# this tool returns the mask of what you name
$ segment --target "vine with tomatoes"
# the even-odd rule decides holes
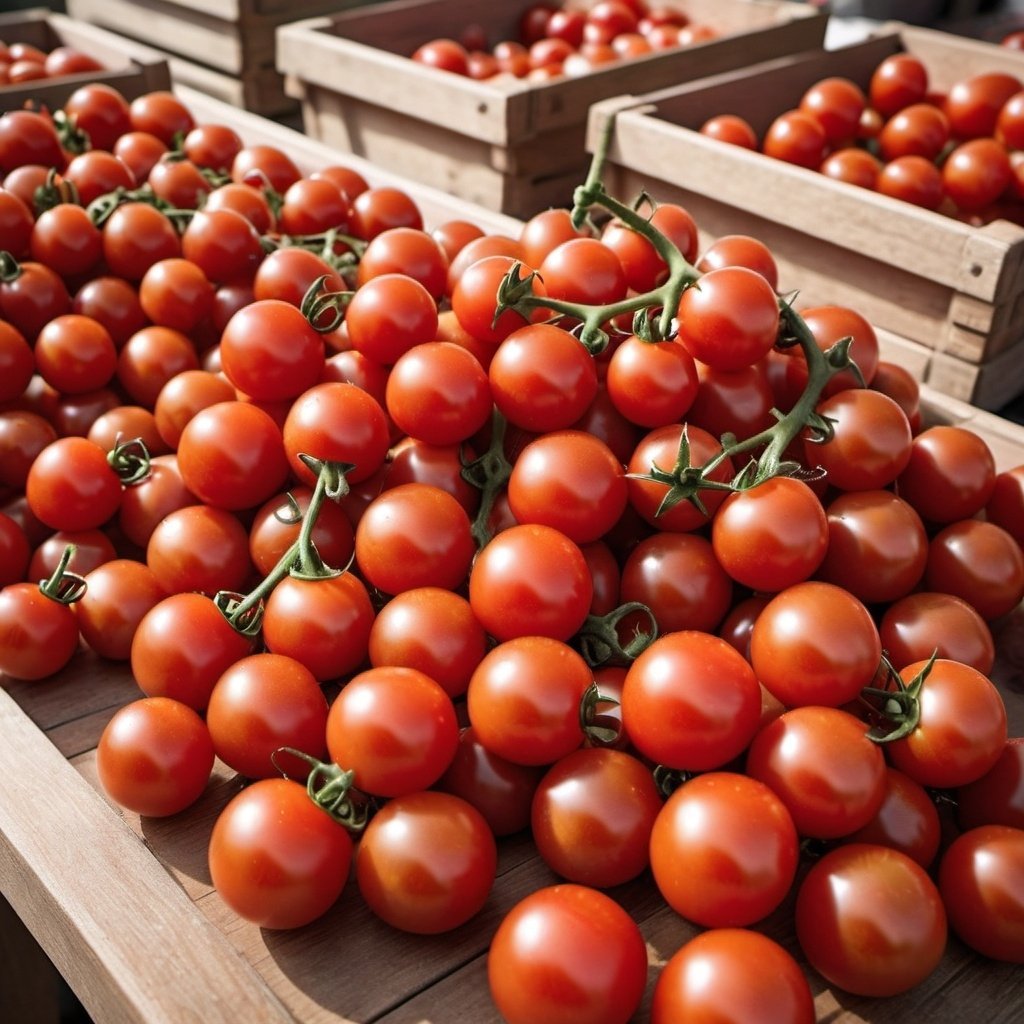
[[[0,116],[0,672],[31,681],[73,671],[81,647],[130,667],[141,696],[112,715],[95,752],[101,786],[125,810],[148,817],[181,814],[202,795],[218,758],[240,781],[208,839],[212,883],[233,912],[268,929],[299,928],[353,897],[397,929],[433,936],[473,920],[492,897],[500,840],[526,831],[558,882],[525,896],[492,934],[488,983],[506,1021],[565,1020],[628,1021],[647,989],[648,957],[639,927],[615,899],[616,888],[648,874],[663,902],[701,931],[657,972],[650,1019],[663,1022],[747,998],[773,1021],[813,1021],[811,989],[801,964],[757,927],[792,899],[799,956],[831,984],[855,995],[896,995],[926,980],[945,953],[948,925],[983,956],[1023,962],[1024,740],[1008,735],[1006,708],[993,682],[993,624],[1017,613],[1024,591],[1024,465],[1000,473],[983,438],[961,427],[922,424],[916,382],[880,356],[872,326],[854,310],[781,296],[771,251],[750,236],[726,236],[703,249],[687,210],[644,196],[630,206],[604,191],[599,153],[571,208],[541,211],[512,238],[459,219],[425,229],[415,199],[339,165],[304,174],[280,148],[248,145],[227,125],[199,125],[171,93],[126,100],[94,84],[74,93],[63,112],[15,111]],[[359,896],[340,896],[352,874]]]

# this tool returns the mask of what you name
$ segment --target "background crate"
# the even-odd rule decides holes
[[[84,21],[103,26],[129,38],[160,48],[168,59],[174,79],[237,106],[272,116],[293,112],[297,104],[285,94],[282,75],[275,70],[274,39],[275,28],[284,22],[350,7],[369,0],[66,0],[69,14]]]
[[[777,0],[668,0],[669,4],[724,33],[714,41],[608,66],[585,76],[531,84],[507,74],[481,82],[417,64],[407,58],[421,44],[435,37],[457,37],[472,22],[484,28],[491,43],[516,36],[519,16],[532,0],[507,0],[501,4],[467,0],[402,0],[366,9],[287,25],[278,30],[277,67],[286,74],[288,91],[301,99],[307,134],[488,207],[525,218],[550,205],[570,205],[573,188],[582,181],[588,163],[583,150],[587,111],[593,101],[622,92],[654,89],[823,44],[826,19],[808,5]],[[86,0],[101,5],[109,0]]]
[[[700,135],[697,128],[713,114],[734,113],[746,117],[760,136],[777,114],[796,105],[807,87],[829,74],[849,77],[866,88],[872,69],[891,52],[908,51],[924,59],[936,90],[983,70],[1005,70],[1024,78],[1024,54],[926,29],[889,24],[874,38],[842,49],[782,59],[672,89],[598,103],[592,111],[587,147],[593,150],[613,115],[614,127],[606,180],[613,193],[629,196],[643,188],[688,207],[708,239],[736,231],[753,235],[770,246],[780,266],[780,290],[799,287],[801,305],[830,302],[854,306],[879,327],[928,350],[925,381],[986,408],[998,408],[1024,389],[1024,291],[1024,227],[1000,219],[980,228]]]
[[[0,87],[0,111],[18,109],[31,101],[53,108],[59,107],[80,86],[88,82],[103,82],[116,88],[130,101],[143,93],[170,88],[170,72],[163,54],[145,47],[125,48],[117,35],[42,8],[0,14],[0,37],[5,43],[22,42],[31,44],[47,52],[61,45],[71,46],[93,57],[104,65],[103,71],[74,74],[51,80],[41,80]]]

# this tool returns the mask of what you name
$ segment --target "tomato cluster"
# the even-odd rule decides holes
[[[889,55],[873,70],[866,90],[850,78],[829,76],[808,87],[798,106],[775,117],[760,140],[749,123],[735,113],[712,117],[700,127],[701,132],[854,185],[979,224],[1001,217],[1024,224],[1024,80],[1006,72],[983,72],[958,79],[945,94],[931,89],[926,64],[911,52]]]
[[[0,40],[0,86],[14,85],[36,80],[60,78],[67,75],[103,71],[104,65],[94,57],[70,45],[60,45],[48,51],[26,42],[6,43]]]
[[[589,4],[573,6],[542,2],[528,6],[520,15],[518,39],[489,40],[485,27],[474,23],[464,29],[459,39],[437,38],[424,43],[411,54],[413,61],[482,81],[504,73],[535,82],[585,74],[609,63],[633,59],[660,51],[702,43],[718,37],[715,27],[691,20],[682,8],[666,5],[650,5],[643,0],[593,0]]]
[[[688,1019],[717,1000],[741,999],[775,1021],[812,1021],[811,990],[794,958],[752,928],[795,891],[796,936],[808,962],[833,984],[858,994],[894,995],[925,979],[943,954],[948,919],[966,942],[990,957],[1024,961],[1022,751],[994,684],[991,622],[1013,612],[1024,595],[1024,466],[999,474],[984,440],[962,427],[922,424],[914,379],[881,359],[872,326],[853,310],[829,305],[796,311],[776,294],[772,254],[752,237],[724,237],[702,253],[687,210],[665,203],[648,217],[610,199],[600,232],[560,209],[541,212],[511,238],[456,220],[425,230],[415,200],[337,165],[304,176],[281,149],[248,145],[227,125],[199,125],[174,95],[155,92],[129,104],[108,87],[86,86],[68,101],[69,120],[93,142],[74,156],[48,115],[16,111],[0,117],[0,484],[0,672],[31,681],[61,671],[81,644],[130,666],[142,696],[113,714],[96,749],[99,779],[111,798],[138,815],[174,815],[200,797],[217,758],[247,783],[221,811],[209,840],[210,877],[228,907],[266,928],[297,928],[328,911],[352,874],[361,899],[390,926],[421,934],[445,932],[476,916],[493,890],[499,838],[529,829],[540,857],[563,882],[529,894],[496,929],[489,960],[492,996],[507,1021],[627,1021],[645,992],[648,958],[637,924],[605,890],[649,874],[665,903],[705,931],[666,963],[653,994],[653,1021]],[[928,790],[956,793],[962,834],[939,861],[940,815]],[[801,845],[810,840],[825,852],[798,882]]]

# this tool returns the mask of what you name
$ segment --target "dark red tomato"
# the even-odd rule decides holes
[[[632,549],[623,565],[617,603],[640,602],[650,609],[662,634],[682,630],[714,631],[730,609],[733,593],[732,582],[715,557],[710,543],[703,536],[682,533],[660,532],[643,539]]]
[[[260,653],[242,659],[227,669],[214,686],[206,713],[206,721],[216,754],[228,767],[251,779],[273,778],[286,768],[303,777],[309,768],[286,754],[279,754],[276,766],[273,755],[282,747],[294,748],[320,760],[326,755],[325,731],[329,706],[317,681],[305,666],[291,658],[271,653]]]
[[[522,636],[497,645],[483,658],[472,675],[467,694],[467,707],[470,721],[480,742],[490,751],[516,764],[535,765],[551,764],[580,746],[583,740],[580,703],[592,680],[590,668],[579,654],[565,643],[543,636]]]
[[[267,600],[263,618],[263,638],[267,648],[272,652],[289,656],[301,662],[321,681],[342,677],[364,663],[367,655],[368,639],[374,616],[374,610],[364,584],[353,573],[345,572],[339,575],[320,579],[303,579],[289,575],[276,586]]]
[[[118,138],[132,129],[129,104],[117,89],[105,83],[93,82],[76,89],[63,103],[63,109],[70,122],[89,136],[90,147],[94,150],[111,150]]]
[[[134,402],[148,409],[153,408],[161,390],[173,377],[182,372],[199,368],[199,360],[194,346],[187,335],[172,328],[152,325],[135,332],[122,346],[118,355],[117,381]]]
[[[145,182],[153,168],[169,151],[168,147],[157,137],[147,132],[129,131],[119,137],[110,152],[128,168],[136,182]]]
[[[146,182],[156,197],[178,209],[197,209],[203,205],[205,198],[212,189],[211,184],[196,165],[186,159],[173,160],[161,159],[152,168]]]
[[[693,358],[681,344],[675,341],[647,343],[632,335],[616,347],[608,364],[605,382],[609,398],[617,410],[629,421],[645,428],[655,428],[682,421],[698,394],[698,374]]]
[[[50,444],[57,439],[56,430],[50,422],[39,414],[25,410],[13,409],[0,412],[0,485],[23,491],[29,471],[37,456]]]
[[[935,651],[939,657],[968,665],[987,676],[991,670],[995,654],[992,632],[977,611],[960,598],[948,594],[921,592],[908,595],[887,608],[880,622],[879,631],[883,647],[894,664],[903,665],[925,660]]]
[[[139,547],[144,548],[157,524],[173,510],[196,504],[198,500],[185,485],[181,478],[176,455],[160,455],[150,459],[150,472],[144,479],[125,489],[118,514],[118,526],[128,540]]]
[[[806,483],[790,477],[773,477],[753,487],[729,495],[718,510],[712,522],[712,542],[715,555],[722,567],[734,580],[758,591],[777,592],[809,578],[821,564],[828,546],[828,528],[825,513],[818,498]]]
[[[662,968],[653,992],[650,1024],[674,1024],[679,1021],[743,1021],[749,1024],[811,1024],[816,1019],[813,997],[802,970],[790,953],[776,942],[760,933],[744,929],[720,928],[702,933],[685,943]]]
[[[585,412],[597,393],[597,372],[593,359],[584,346],[570,333],[552,324],[532,324],[514,331],[502,343],[495,354],[488,371],[495,405],[510,423],[529,431],[542,432],[566,429],[574,424]]]
[[[841,587],[866,604],[893,602],[909,594],[922,579],[928,558],[928,539],[920,518],[910,505],[887,490],[853,492],[838,496],[826,509],[828,528],[828,551],[818,570],[818,578]]]
[[[718,635],[733,647],[748,660],[750,635],[757,617],[771,598],[767,595],[754,595],[736,602],[718,629]]]
[[[248,554],[248,535],[244,526],[232,513],[209,505],[199,504],[171,511],[154,529],[146,547],[146,562],[165,591],[171,593],[193,591],[213,596],[219,591],[240,592],[250,580],[252,567]]]
[[[89,204],[103,195],[114,192],[119,188],[132,189],[139,183],[131,169],[117,156],[102,150],[89,150],[71,159],[63,175],[64,181],[74,185],[82,203]]]
[[[920,59],[910,53],[898,53],[885,58],[872,73],[869,88],[870,105],[886,119],[909,105],[923,101],[928,91],[928,75],[924,65]]]
[[[131,127],[135,130],[148,132],[156,136],[169,146],[188,135],[195,125],[191,114],[183,102],[170,92],[158,90],[149,92],[133,100],[130,105]]]
[[[294,182],[300,179],[301,175],[293,160],[279,148],[269,145],[258,144],[244,147],[236,153],[231,168],[231,179],[237,183],[244,183],[258,189],[268,186],[276,192],[283,195]]]
[[[282,198],[281,206],[277,213],[277,228],[281,233],[291,236],[317,235],[332,230],[344,233],[348,228],[350,209],[350,198],[334,183],[326,179],[301,178],[287,188]]]
[[[882,164],[872,153],[857,147],[848,147],[834,151],[827,156],[819,168],[820,172],[830,178],[863,188],[874,190],[877,184],[877,180]]]
[[[415,346],[398,358],[389,374],[386,387],[386,409],[397,426],[410,437],[438,446],[456,444],[469,438],[489,422],[493,405],[489,381],[486,372],[471,352],[451,342],[427,342]]]
[[[96,751],[96,766],[101,785],[108,796],[125,809],[146,817],[161,817],[176,814],[195,803],[206,788],[214,762],[214,748],[206,725],[193,708],[166,697],[150,697],[134,701],[115,712],[102,732]]]
[[[599,748],[584,748],[564,756],[546,772],[536,789],[532,804],[532,834],[539,853],[549,867],[567,880],[605,889],[636,878],[648,865],[651,830],[663,803],[649,769],[640,760],[622,751]]]
[[[959,145],[947,156],[942,166],[942,182],[947,197],[962,211],[971,213],[983,210],[1000,197],[1011,183],[1013,172],[1008,153],[1002,143],[989,137],[968,140]]]
[[[925,582],[929,590],[955,595],[968,603],[988,622],[1011,612],[1024,599],[1024,554],[1017,542],[1010,534],[995,524],[973,519],[965,519],[947,526],[932,538],[929,546]]]
[[[22,334],[11,324],[0,321],[0,402],[10,402],[20,398],[27,388],[35,370],[33,351]]]
[[[176,258],[161,261],[151,266],[141,280],[139,287],[139,302],[144,313],[153,323],[186,332],[191,330],[212,311],[214,296],[213,286],[199,267],[185,259]]]
[[[700,133],[714,139],[750,150],[755,151],[759,149],[759,140],[757,134],[749,122],[737,115],[724,114],[713,116],[703,123],[699,129]]]
[[[581,431],[560,431],[546,434],[527,445],[516,460],[508,485],[509,506],[518,522],[543,524],[559,530],[572,540],[582,545],[598,540],[614,526],[626,508],[628,495],[623,466],[604,442]]]
[[[543,773],[543,767],[517,764],[489,751],[478,739],[472,727],[467,727],[461,732],[456,753],[449,767],[436,784],[436,788],[460,797],[480,812],[495,836],[511,835],[526,828],[530,822],[532,796]]]
[[[771,789],[754,779],[730,772],[709,772],[685,782],[669,798],[656,819],[651,835],[650,854],[652,874],[661,894],[675,911],[698,925],[711,928],[744,926],[763,919],[781,903],[794,879],[798,857],[798,837],[789,813]]]
[[[1002,825],[1024,829],[1024,738],[1015,737],[1008,740],[994,765],[980,778],[958,789],[956,794],[957,806],[956,815],[958,823],[963,830],[972,829],[982,825]]]
[[[789,110],[774,119],[766,131],[762,140],[761,151],[766,155],[785,162],[816,170],[824,158],[828,141],[825,132],[817,118],[800,110]]]
[[[440,488],[455,497],[471,517],[475,516],[480,504],[481,492],[462,477],[463,464],[462,459],[472,457],[472,450],[457,445],[441,446],[431,446],[407,437],[402,439],[390,450],[380,489],[384,490],[407,483],[429,484]]]
[[[945,100],[944,109],[949,119],[953,135],[961,139],[974,139],[994,135],[999,113],[1007,101],[1022,89],[1021,79],[1009,73],[997,71],[987,71],[958,80],[950,88]]]
[[[869,844],[850,844],[829,852],[813,866],[798,890],[796,906],[797,939],[810,964],[831,983],[853,994],[885,997],[905,992],[926,979],[940,963],[947,942],[946,916],[938,889],[920,865],[899,851]]]
[[[29,251],[29,245],[33,232],[34,219],[32,210],[14,191],[10,191],[5,179],[5,187],[0,190],[0,245],[16,259],[20,260],[25,258]]]
[[[928,102],[912,104],[898,112],[885,123],[878,137],[880,156],[886,161],[909,155],[916,155],[935,161],[950,139],[950,127],[948,118],[938,106]]]
[[[411,59],[426,66],[452,73],[462,75],[468,74],[468,54],[465,47],[460,43],[450,38],[437,38],[424,43],[416,48],[411,55]]]
[[[288,477],[288,463],[280,430],[269,414],[252,404],[234,401],[218,403],[200,410],[183,429],[179,442],[178,461],[183,481],[188,489],[204,502],[222,509],[237,510],[255,508],[280,490]]]
[[[45,265],[34,261],[22,262],[19,275],[13,280],[0,283],[0,313],[5,320],[22,334],[29,343],[33,344],[38,334],[51,319],[71,311],[71,298],[61,277]]]
[[[97,320],[106,328],[119,350],[131,335],[146,326],[147,318],[142,309],[136,288],[128,282],[120,278],[105,276],[94,278],[82,286],[75,295],[73,301],[73,312]]]
[[[541,524],[525,524],[509,528],[495,536],[477,555],[469,578],[469,599],[474,613],[487,632],[499,640],[533,636],[567,640],[582,626],[590,607],[593,588],[585,558],[577,545],[558,530]]]
[[[517,903],[505,916],[494,935],[488,955],[488,981],[491,995],[504,1020],[511,1024],[624,1024],[639,1007],[647,979],[647,952],[640,930],[623,908],[605,894],[585,886],[566,884],[538,889]]]
[[[217,891],[228,907],[241,917],[266,929],[298,928],[323,915],[336,902],[349,877],[353,845],[347,830],[309,798],[305,786],[287,779],[261,779],[235,796],[217,818],[210,838],[209,855],[210,876]]]
[[[149,567],[131,559],[113,559],[95,568],[86,575],[87,588],[81,599],[74,606],[82,638],[99,656],[125,662],[130,656],[132,641],[139,623],[145,614],[168,594],[162,587]]]
[[[356,236],[369,241],[387,230],[400,227],[407,227],[419,230],[423,228],[422,214],[416,202],[402,189],[386,186],[378,186],[360,191],[354,198],[351,225]]]
[[[154,416],[158,431],[166,444],[174,449],[178,446],[182,431],[191,418],[202,409],[218,403],[233,400],[236,393],[231,384],[222,376],[199,369],[183,371],[170,378],[159,392],[154,407]]]
[[[982,509],[989,500],[995,485],[995,466],[993,456],[986,442],[978,435],[962,427],[940,425],[929,428],[914,438],[909,463],[896,482],[897,493],[915,508],[926,522],[947,523],[969,518]]]
[[[182,142],[182,149],[188,159],[200,167],[210,168],[225,173],[229,170],[234,159],[243,146],[242,140],[232,128],[225,124],[210,123],[196,126],[187,133]]]
[[[17,522],[7,514],[0,512],[0,588],[16,583],[24,581],[31,553],[29,542],[25,532]]]
[[[885,762],[879,747],[867,738],[865,725],[851,714],[832,707],[807,706],[792,709],[762,728],[751,744],[747,757],[747,773],[771,788],[787,807],[801,836],[828,839],[850,835],[867,824],[877,814],[885,795]]]
[[[627,672],[622,695],[622,721],[636,749],[654,762],[683,771],[704,771],[725,765],[744,751],[759,727],[761,697],[756,678],[747,661],[722,639],[694,630],[663,634],[639,655]],[[682,677],[688,681],[684,688],[677,685]]]
[[[1000,693],[988,678],[969,666],[940,658],[934,662],[920,690],[920,720],[907,737],[885,744],[886,755],[894,766],[924,786],[942,788],[962,786],[974,781],[991,769],[1001,754],[1007,738],[1006,710]],[[908,685],[928,662],[918,661],[900,669],[900,676]]]
[[[50,386],[64,394],[81,394],[102,388],[112,379],[118,364],[118,355],[109,333],[101,323],[79,314],[69,313],[50,320],[38,334],[34,348],[37,371]]]
[[[763,362],[737,371],[725,371],[712,368],[702,363],[696,364],[699,387],[686,417],[691,424],[699,426],[716,437],[730,432],[739,440],[746,440],[771,426],[774,421],[771,411],[775,404],[774,394]]]
[[[1019,545],[1024,546],[1024,464],[1000,473],[996,477],[993,489],[985,507],[985,516],[987,520],[999,526],[1013,536]]]
[[[678,462],[684,434],[689,448],[689,464],[696,467],[705,465],[722,451],[720,442],[712,435],[700,428],[681,424],[670,424],[651,431],[638,444],[627,465],[627,474],[630,503],[644,520],[658,529],[679,532],[692,531],[706,524],[727,496],[728,491],[703,489],[698,494],[709,515],[706,515],[686,499],[662,510],[662,503],[669,492],[668,485],[657,480],[646,479],[645,475],[656,471],[671,473]],[[726,457],[708,474],[708,479],[720,483],[730,480],[733,474],[732,460]]]
[[[45,185],[50,171],[49,167],[37,164],[26,164],[18,167],[3,176],[2,185],[5,192],[18,198],[29,214],[30,222],[34,221],[35,209],[35,193],[39,187]],[[24,222],[22,217],[19,213],[16,217],[16,223],[24,227]]]
[[[812,116],[822,126],[828,145],[833,148],[853,141],[857,135],[860,122],[867,100],[860,86],[848,78],[838,77],[828,77],[815,82],[802,96],[799,106],[803,112]]]
[[[52,675],[66,666],[77,649],[79,636],[77,620],[71,607],[44,594],[36,583],[16,582],[0,590],[0,673],[19,679],[36,680]]]
[[[60,530],[52,534],[36,546],[31,555],[26,577],[31,583],[41,582],[53,574],[65,553],[67,546],[72,544],[74,551],[66,565],[67,570],[85,577],[98,567],[117,558],[117,552],[109,536],[101,528],[80,530]]]
[[[232,209],[199,210],[190,220],[181,238],[181,255],[199,266],[209,280],[217,283],[251,279],[263,258],[264,254],[256,228],[246,217]]]
[[[694,358],[714,368],[725,370],[737,370],[754,364],[771,350],[778,334],[779,320],[778,300],[771,286],[762,275],[745,267],[729,266],[710,271],[702,276],[698,287],[687,288],[680,301],[678,314],[679,340]]]
[[[476,915],[488,900],[496,873],[497,853],[494,837],[484,817],[470,803],[450,793],[427,791],[397,796],[376,813],[361,836],[354,871],[361,895],[373,912],[395,928],[418,934],[439,934],[454,929]]]
[[[465,264],[455,278],[451,291],[452,308],[459,323],[474,339],[494,346],[523,327],[527,321],[517,310],[508,309],[495,319],[497,304],[496,298],[500,284],[519,261],[517,257],[501,254],[484,255],[470,262],[468,256],[475,256],[478,246],[471,242],[452,263],[449,272],[449,283],[460,263]],[[530,287],[532,294],[544,296],[547,291],[539,278],[533,277]],[[520,262],[517,279],[524,281],[531,272]],[[533,312],[531,320],[541,319],[547,314],[542,310]],[[478,241],[493,246],[493,241],[486,236]],[[521,249],[520,245],[509,238],[508,243]]]
[[[872,681],[879,663],[882,650],[877,630],[865,606],[851,594],[831,584],[809,580],[788,588],[775,596],[759,615],[751,635],[751,661],[758,678],[769,691],[787,706],[812,705],[840,706],[856,698],[862,688]]]
[[[914,154],[898,157],[883,165],[877,176],[875,188],[880,193],[929,210],[937,210],[944,197],[942,173],[931,160]]]
[[[546,33],[549,37],[563,39],[574,47],[579,47],[583,41],[583,34],[586,21],[586,16],[584,12],[576,10],[561,8],[553,12],[548,20]]]
[[[810,465],[818,465],[827,472],[829,484],[846,491],[879,489],[892,483],[910,462],[912,435],[909,421],[897,402],[880,392],[864,388],[851,388],[838,392],[819,403],[816,411],[831,422],[833,434],[826,443],[805,443],[805,460]]]
[[[119,206],[103,225],[103,255],[110,273],[130,281],[140,281],[151,266],[161,260],[182,256],[182,244],[171,220],[153,206],[138,201]]]
[[[898,850],[910,857],[926,870],[934,859],[939,847],[941,832],[939,814],[931,797],[921,785],[893,768],[886,768],[886,792],[881,806],[873,819],[843,841],[854,843],[868,843]]]
[[[51,118],[29,110],[7,110],[0,119],[0,173],[5,174],[25,164],[37,164],[62,170],[66,162],[59,138]]]
[[[283,429],[285,449],[293,471],[299,479],[311,486],[315,485],[316,477],[297,456],[304,453],[317,459],[351,463],[355,467],[345,473],[349,483],[356,483],[372,476],[383,464],[389,445],[388,426],[385,414],[379,403],[367,392],[354,384],[339,382],[328,382],[315,386],[296,399],[289,412]]]
[[[63,203],[41,213],[37,219],[31,234],[30,251],[32,259],[45,264],[65,278],[85,274],[96,266],[102,255],[102,235],[83,208],[73,204]]]
[[[38,519],[55,529],[81,530],[101,526],[117,512],[121,500],[122,486],[118,476],[108,463],[106,453],[97,445],[83,437],[64,437],[53,442],[38,454],[29,471],[25,486],[29,504]]]
[[[165,598],[152,608],[139,623],[131,647],[132,674],[146,696],[166,696],[184,703],[198,711],[204,711],[217,678],[234,662],[251,653],[252,641],[232,627],[210,598],[194,593],[182,593]]]
[[[1004,104],[999,113],[995,130],[995,137],[1009,149],[1014,150],[1024,149],[1024,89],[1009,98]]]
[[[1001,825],[986,825],[968,831],[954,841],[944,855],[939,870],[939,886],[952,928],[968,946],[990,958],[1020,964],[1024,961],[1024,831]]]

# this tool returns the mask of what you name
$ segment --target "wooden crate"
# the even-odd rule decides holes
[[[501,840],[495,889],[480,915],[452,933],[434,938],[399,933],[372,916],[351,887],[324,918],[296,932],[267,932],[238,919],[213,890],[206,863],[206,846],[216,815],[240,787],[233,773],[218,763],[212,783],[198,804],[172,819],[142,819],[111,806],[100,793],[94,753],[102,729],[116,709],[140,695],[126,667],[102,661],[82,650],[66,670],[47,681],[18,682],[0,677],[0,780],[0,891],[74,989],[95,1021],[141,1024],[348,1024],[499,1023],[486,983],[486,950],[502,914],[532,889],[556,881],[524,835]],[[1024,1013],[1024,974],[1018,966],[985,961],[952,938],[938,970],[926,983],[903,997],[871,1001],[835,992],[810,971],[819,1022],[834,1024],[906,1024],[923,1019],[1016,1023]],[[293,132],[185,89],[177,90],[200,121],[230,123],[248,144],[267,143],[286,149],[305,172],[336,162],[351,164],[374,184],[400,185],[415,198],[429,224],[452,218],[470,218],[491,232],[518,234],[518,222],[374,168]],[[650,947],[651,967],[645,1003],[636,1019],[645,1020],[657,967],[696,930],[667,908],[646,875],[610,893],[635,916]],[[921,403],[928,421],[962,424],[988,440],[1000,470],[1024,462],[1024,429],[925,388]],[[1023,735],[1024,608],[997,625],[998,662],[994,675],[1006,699],[1012,735]],[[0,1019],[42,1021],[39,1015],[3,1016],[5,992],[28,996],[24,963],[32,958],[31,944],[5,945],[1,934]],[[784,909],[760,925],[802,959]]]
[[[285,94],[283,76],[275,69],[274,34],[277,26],[291,19],[306,18],[367,2],[361,0],[173,0],[66,0],[69,13],[77,18],[115,31],[126,37],[159,48],[168,59],[174,79],[239,107],[273,117],[296,110],[296,102]]]
[[[780,267],[780,290],[799,288],[800,304],[838,303],[856,307],[877,326],[930,351],[925,381],[986,408],[997,408],[1024,387],[1024,286],[1024,227],[1000,219],[979,228],[698,134],[700,125],[713,114],[736,113],[746,117],[760,136],[778,113],[797,105],[804,90],[822,77],[841,74],[866,87],[872,70],[887,55],[904,50],[918,55],[928,66],[935,89],[945,89],[958,79],[985,70],[1005,70],[1024,78],[1024,54],[926,29],[889,24],[870,40],[837,50],[781,59],[672,89],[603,101],[592,108],[587,145],[593,151],[612,116],[615,120],[606,183],[613,194],[629,196],[645,188],[662,199],[681,202],[690,210],[708,239],[733,232],[752,234],[770,246]]]
[[[516,36],[518,19],[531,0],[489,4],[474,0],[402,0],[370,9],[290,24],[278,30],[277,67],[286,74],[288,91],[301,99],[307,134],[488,207],[525,218],[550,205],[570,205],[573,187],[581,182],[588,166],[583,150],[587,109],[593,101],[621,92],[653,89],[823,44],[825,20],[808,5],[774,0],[668,0],[724,33],[718,40],[611,66],[588,75],[537,84],[502,75],[482,83],[418,64],[407,58],[420,44],[439,36],[457,36],[469,22],[481,24],[492,42]]]
[[[170,88],[170,72],[163,54],[141,46],[128,53],[117,36],[95,26],[41,8],[0,14],[0,37],[5,43],[22,42],[33,45],[47,52],[61,45],[73,46],[104,64],[104,71],[74,74],[51,80],[41,80],[0,87],[0,111],[20,109],[29,101],[57,109],[79,87],[88,82],[102,82],[117,88],[129,101],[146,92]]]

